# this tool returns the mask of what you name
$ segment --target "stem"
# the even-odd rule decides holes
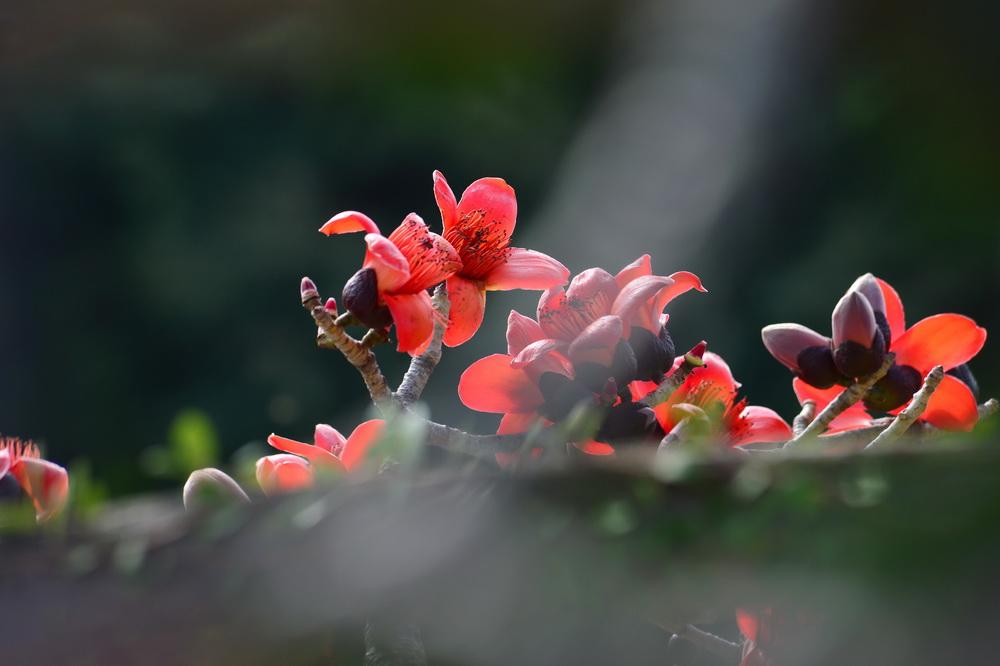
[[[431,340],[427,349],[420,355],[413,357],[396,393],[397,398],[404,404],[410,404],[419,400],[434,370],[442,357],[442,340],[449,320],[450,306],[446,285],[442,283],[436,287],[432,300],[436,316]]]
[[[986,419],[1000,411],[1000,403],[996,399],[992,398],[978,406],[978,416],[979,420]]]
[[[816,437],[823,433],[834,419],[865,396],[874,384],[884,377],[893,363],[895,356],[891,352],[886,354],[885,358],[880,368],[862,381],[853,384],[840,393],[803,431],[785,444],[785,448],[790,448],[805,440]]]
[[[687,624],[675,632],[677,636],[716,656],[723,658],[729,663],[736,664],[740,657],[740,645],[691,625]]]
[[[804,431],[809,424],[815,418],[816,408],[816,404],[814,400],[805,400],[802,405],[800,413],[795,418],[793,422],[793,436],[799,436]]]
[[[694,369],[704,366],[706,362],[702,358],[707,346],[703,340],[684,356],[684,360],[678,368],[664,379],[654,391],[643,398],[640,403],[648,407],[655,407],[664,402],[679,388]]]
[[[909,405],[895,417],[893,421],[866,446],[866,450],[884,446],[902,436],[907,430],[925,411],[931,397],[943,379],[945,373],[942,365],[937,365],[927,375],[921,388],[913,397]]]

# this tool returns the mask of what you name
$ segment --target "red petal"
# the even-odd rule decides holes
[[[364,237],[368,248],[363,265],[366,268],[371,268],[375,270],[379,292],[391,291],[404,285],[410,279],[410,272],[409,263],[398,247],[386,238],[378,234],[370,233]]]
[[[611,308],[611,312],[621,317],[623,321],[653,329],[652,314],[652,305],[654,297],[661,291],[673,285],[672,279],[665,276],[648,275],[639,277],[626,284],[615,299]]]
[[[526,412],[522,413],[506,413],[502,417],[497,430],[497,435],[514,434],[518,434],[526,432],[531,429],[540,418],[538,414],[534,412]]]
[[[899,296],[895,289],[882,279],[876,278],[883,295],[885,306],[885,313],[890,329],[892,339],[895,340],[902,336],[905,331],[905,318],[903,305]]]
[[[458,388],[459,396],[464,405],[476,411],[495,413],[522,412],[532,411],[541,406],[544,400],[539,390],[525,371],[511,367],[512,356],[504,354],[493,354],[477,361],[465,370],[460,379]]]
[[[609,444],[593,440],[580,443],[573,443],[577,448],[584,453],[595,456],[607,456],[615,454],[615,449]]]
[[[482,224],[487,225],[497,233],[503,233],[508,239],[515,228],[517,209],[516,196],[513,188],[500,178],[487,177],[476,180],[464,191],[456,209],[458,219],[471,215],[482,215]]]
[[[268,495],[295,491],[310,487],[313,482],[313,470],[307,461],[297,456],[286,454],[276,454],[259,459],[256,466],[256,479],[263,492]]]
[[[314,446],[325,450],[336,456],[340,455],[346,443],[346,440],[341,433],[331,426],[326,424],[316,424],[314,432]]]
[[[932,395],[924,412],[920,418],[936,427],[951,431],[970,431],[978,421],[977,405],[975,397],[967,385],[960,380],[950,375],[946,375]]]
[[[410,277],[404,285],[392,290],[410,293],[414,293],[434,286],[462,268],[461,258],[449,242],[439,235],[430,231],[421,218],[414,213],[410,213],[399,226],[387,238],[397,247],[408,262]]]
[[[522,248],[509,248],[509,254],[506,260],[491,270],[485,279],[487,290],[509,290],[514,289],[545,290],[552,287],[566,284],[569,278],[569,270],[562,263],[544,253]]]
[[[372,219],[362,213],[354,211],[345,211],[334,216],[319,229],[320,232],[328,236],[362,231],[369,233],[380,234],[379,229]]]
[[[6,475],[8,470],[10,466],[11,460],[10,455],[6,449],[0,449],[0,480]]]
[[[523,368],[528,367],[540,361],[549,356],[552,352],[564,349],[567,346],[565,342],[552,339],[543,339],[534,342],[526,346],[521,352],[514,356],[510,364],[512,368]]]
[[[431,337],[436,316],[430,296],[426,291],[410,294],[383,294],[383,299],[391,314],[396,327],[397,343],[397,351],[404,352],[416,355],[424,348]]]
[[[936,365],[943,365],[946,371],[970,360],[983,348],[987,335],[986,330],[980,327],[970,318],[956,314],[939,314],[924,319],[918,322],[892,343],[891,349],[896,355],[896,364],[913,366],[923,376]]]
[[[444,176],[439,170],[433,171],[434,195],[441,214],[443,228],[446,232],[453,225],[456,219],[456,198]]]
[[[529,344],[546,337],[538,322],[513,310],[509,313],[506,336],[508,348],[508,354],[515,356],[519,353]]]
[[[615,281],[620,289],[633,280],[640,277],[652,274],[650,255],[645,254],[623,268],[615,277]]]
[[[480,327],[484,316],[486,294],[482,282],[467,279],[458,275],[454,275],[447,280],[447,286],[450,305],[449,323],[444,336],[444,344],[450,347],[454,347],[462,344],[472,338]]]
[[[845,389],[841,386],[836,386],[826,389],[819,389],[808,384],[796,376],[793,380],[793,389],[801,406],[806,400],[813,400],[816,404],[816,414],[820,412]],[[853,405],[836,417],[829,425],[826,433],[831,434],[870,426],[872,421],[871,417],[860,401]]]
[[[590,268],[575,276],[566,291],[559,287],[551,288],[541,296],[537,310],[537,319],[548,337],[571,341],[585,328],[601,316],[611,314],[611,305],[618,292],[618,288],[613,276],[600,268]]]
[[[384,428],[385,422],[379,419],[374,419],[362,423],[357,426],[348,438],[340,458],[345,469],[349,471],[364,459],[369,448],[381,435]]]
[[[741,634],[748,640],[756,642],[759,625],[757,617],[751,613],[737,608],[736,615],[737,624]]]
[[[568,354],[573,363],[589,362],[596,363],[603,366],[610,367],[614,357],[615,349],[623,334],[623,324],[621,319],[613,314],[597,319],[581,332],[569,346]]]
[[[791,428],[785,420],[770,408],[759,406],[748,406],[743,409],[738,418],[740,426],[737,432],[733,432],[731,442],[733,446],[763,442],[782,442],[791,439],[793,435]]]
[[[338,468],[342,467],[339,459],[328,451],[313,445],[286,438],[272,433],[267,440],[271,446],[281,451],[305,458],[318,464],[328,464]]]
[[[37,520],[41,522],[56,516],[63,508],[68,500],[69,488],[68,474],[64,468],[48,461],[37,458],[22,457],[10,466],[10,473],[19,483],[23,491],[31,500],[34,506]]]

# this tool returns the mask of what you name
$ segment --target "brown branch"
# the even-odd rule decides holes
[[[793,421],[793,436],[797,436],[801,434],[815,417],[816,409],[816,404],[814,400],[805,400],[802,405],[800,412]]]
[[[676,636],[711,654],[726,660],[726,663],[736,664],[740,657],[741,648],[738,644],[706,631],[700,629],[690,624],[687,624],[671,632]]]
[[[684,360],[678,368],[664,379],[655,390],[643,398],[639,402],[648,407],[655,407],[664,402],[679,388],[694,369],[706,365],[703,356],[707,348],[707,344],[703,340],[684,356]]]
[[[1000,409],[1000,403],[996,399],[992,398],[978,406],[978,416],[979,420],[983,420],[997,413]]]
[[[894,354],[890,352],[886,354],[885,358],[880,368],[862,381],[853,384],[840,393],[803,431],[785,444],[785,448],[790,448],[801,442],[818,436],[823,433],[834,419],[865,396],[874,384],[884,377],[894,362]]]
[[[442,355],[442,341],[449,320],[450,306],[446,285],[442,283],[436,287],[433,297],[433,303],[436,316],[431,342],[426,350],[421,354],[413,358],[396,392],[396,397],[405,405],[418,401]]]
[[[301,284],[301,301],[303,306],[311,315],[320,331],[317,342],[322,347],[327,348],[331,346],[339,351],[360,373],[375,405],[381,408],[393,401],[393,395],[371,349],[349,335],[340,323],[349,312],[335,319],[332,313],[324,306],[314,283],[308,278],[303,278]]]
[[[931,370],[926,377],[922,386],[913,397],[909,405],[899,413],[887,427],[864,448],[871,449],[886,445],[902,436],[907,430],[925,411],[931,397],[944,377],[944,366],[938,365]]]

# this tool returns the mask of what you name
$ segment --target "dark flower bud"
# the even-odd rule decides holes
[[[865,377],[878,370],[884,360],[886,352],[883,335],[877,328],[870,347],[867,347],[852,340],[845,341],[834,350],[834,361],[838,370],[845,376],[853,378]]]
[[[617,446],[624,444],[633,444],[645,442],[657,442],[663,437],[663,433],[655,416],[653,410],[638,403],[628,402],[609,408],[595,439]]]
[[[362,323],[371,328],[378,329],[388,328],[392,322],[391,314],[386,306],[379,304],[376,272],[370,268],[358,270],[345,284],[342,295],[342,300],[345,308],[357,317]]]
[[[611,367],[612,375],[618,386],[625,387],[631,382],[635,380],[637,375],[637,359],[632,347],[625,340],[620,340],[616,345]]]
[[[858,291],[850,291],[840,299],[834,310],[832,318],[834,361],[839,371],[846,376],[854,378],[866,376],[876,371],[883,361],[886,349],[885,339],[876,322],[873,308],[866,297]]]
[[[856,279],[847,292],[858,292],[867,300],[873,311],[875,321],[877,326],[882,333],[887,349],[891,342],[891,334],[886,315],[886,306],[883,293],[875,276],[869,272]]]
[[[773,357],[794,372],[801,373],[800,356],[808,349],[831,349],[831,341],[826,337],[802,325],[793,323],[783,323],[765,326],[761,332],[762,342]],[[810,352],[814,354],[819,352]]]
[[[632,348],[636,361],[637,372],[636,379],[660,382],[667,371],[672,367],[675,352],[673,342],[665,329],[661,329],[660,335],[656,336],[646,328],[639,326],[632,326],[628,343]]]
[[[947,374],[952,375],[967,385],[978,402],[979,396],[979,388],[978,383],[967,364],[962,364],[948,371]]]
[[[602,364],[591,362],[579,362],[574,364],[574,370],[576,377],[576,381],[589,391],[594,393],[598,393],[602,392],[609,379],[614,379],[611,368]]]
[[[871,388],[864,400],[865,406],[875,411],[887,412],[900,407],[910,400],[915,392],[919,390],[923,382],[923,378],[915,368],[905,365],[895,365],[889,369],[886,375]]]
[[[565,418],[578,404],[586,402],[594,402],[593,392],[583,385],[580,381],[571,379],[559,373],[546,372],[541,374],[538,380],[538,387],[545,401],[539,411],[543,416],[553,421],[559,421]]]
[[[665,326],[660,329],[658,336],[658,338],[663,347],[663,350],[667,360],[664,373],[668,371],[672,367],[675,355],[676,355],[676,346],[666,327]]]
[[[851,380],[840,373],[834,361],[833,353],[828,345],[805,348],[798,355],[796,362],[799,369],[798,374],[802,380],[814,387],[822,389],[829,388],[837,384],[849,385]]]

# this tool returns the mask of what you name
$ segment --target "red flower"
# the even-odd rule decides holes
[[[737,446],[760,442],[775,442],[786,441],[792,437],[791,428],[777,413],[766,407],[746,405],[746,399],[737,400],[736,396],[740,383],[736,382],[729,367],[721,357],[708,351],[704,356],[705,365],[692,370],[678,389],[673,392],[667,400],[653,409],[664,432],[668,433],[684,418],[695,418],[703,421],[714,438],[730,446]],[[635,400],[641,399],[656,389],[657,383],[637,380],[630,387]],[[675,368],[683,362],[683,357],[677,357]]]
[[[540,297],[536,320],[511,311],[507,330],[508,353],[489,356],[471,365],[460,378],[459,395],[465,405],[478,411],[504,414],[498,433],[524,432],[539,416],[553,422],[565,418],[574,407],[583,403],[605,408],[606,416],[598,437],[599,441],[637,439],[654,435],[655,423],[646,408],[633,402],[627,387],[635,379],[661,379],[673,362],[673,344],[666,333],[663,309],[671,299],[692,288],[705,291],[697,277],[689,273],[676,273],[671,276],[652,276],[648,254],[626,267],[615,276],[595,267],[576,276],[566,290],[559,286],[548,290]],[[613,450],[605,441],[584,446],[591,453],[609,453]]]
[[[66,470],[60,466],[42,459],[38,447],[30,441],[24,442],[16,438],[0,438],[0,481],[8,474],[20,485],[21,491],[30,499],[34,506],[37,520],[41,522],[53,518],[62,510],[68,500],[69,480]]]
[[[486,290],[534,289],[541,290],[567,283],[569,270],[559,262],[546,254],[508,245],[516,223],[517,204],[513,188],[500,178],[482,178],[473,182],[458,201],[441,172],[436,170],[433,175],[435,197],[441,213],[444,237],[453,245],[461,258],[462,268],[446,281],[452,312],[444,338],[444,344],[452,347],[464,343],[474,335],[483,322]]]
[[[372,328],[381,329],[396,324],[398,342],[397,349],[415,355],[420,353],[429,342],[433,331],[435,313],[427,290],[449,277],[463,266],[459,255],[448,241],[429,230],[421,218],[414,213],[409,214],[398,228],[387,237],[381,235],[376,224],[367,216],[351,210],[335,215],[319,229],[327,235],[364,231],[367,250],[363,266],[344,287],[343,305],[364,323]]]
[[[313,485],[314,467],[324,467],[344,472],[353,470],[362,462],[369,447],[381,434],[384,424],[383,420],[369,420],[357,426],[348,438],[344,438],[337,430],[326,424],[318,424],[315,429],[313,445],[272,434],[268,437],[268,443],[273,447],[286,453],[263,457],[257,461],[256,475],[258,482],[267,495],[298,490]]]
[[[896,355],[894,364],[885,377],[876,384],[862,404],[855,404],[832,422],[829,433],[865,427],[871,424],[872,417],[865,407],[894,414],[905,408],[929,371],[938,364],[949,371],[933,395],[920,419],[945,430],[970,430],[978,419],[974,380],[964,364],[973,358],[984,345],[988,333],[968,317],[956,314],[941,314],[927,317],[906,329],[902,302],[897,293],[888,283],[869,274],[856,281],[855,285],[871,304],[876,319],[884,330],[879,334],[891,341],[887,348]],[[816,386],[807,374],[801,374],[793,380],[793,387],[800,403],[810,398],[817,403],[817,409],[821,410],[841,393],[842,387]]]

